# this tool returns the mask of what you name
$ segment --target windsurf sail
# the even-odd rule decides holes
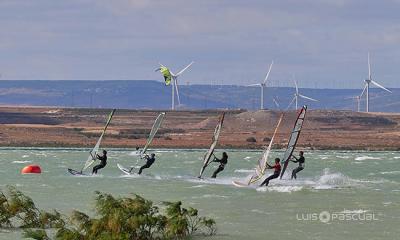
[[[141,154],[145,154],[147,150],[155,136],[161,125],[165,116],[165,112],[163,112],[159,114],[154,123],[152,127],[151,131],[147,140],[146,144],[141,152]]]
[[[305,119],[307,108],[307,106],[303,106],[303,107],[300,111],[297,118],[288,143],[287,148],[284,154],[283,161],[283,167],[280,176],[281,180],[283,176],[288,165],[289,161],[292,156],[293,152],[294,151],[301,132],[302,127]]]
[[[219,136],[222,128],[225,115],[223,112],[219,118],[219,120],[218,124],[215,129],[214,132],[212,140],[212,143],[209,149],[205,155],[203,161],[203,165],[200,171],[200,173],[198,177],[201,178],[203,174],[206,167],[207,167],[214,152],[214,150],[218,142]]]
[[[268,165],[268,158],[272,148],[274,140],[278,130],[283,118],[283,114],[282,114],[279,119],[277,125],[275,129],[272,137],[268,146],[263,153],[262,157],[258,162],[257,166],[256,166],[254,174],[250,176],[246,182],[247,183],[242,183],[235,181],[233,183],[234,185],[239,186],[247,186],[258,181],[259,180],[264,176]]]
[[[85,164],[81,171],[82,172],[92,165],[95,162],[96,158],[96,154],[98,153],[100,146],[101,142],[106,131],[116,110],[117,109],[113,109],[111,113],[108,116],[108,118],[105,126],[104,127],[100,137],[97,142],[94,148],[91,150],[87,160],[85,163]]]

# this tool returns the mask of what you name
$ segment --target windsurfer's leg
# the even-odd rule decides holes
[[[264,180],[260,186],[264,186],[262,185],[268,186],[270,180],[274,179],[279,177],[279,174],[274,174],[270,176]]]
[[[293,170],[292,175],[292,180],[293,178],[297,179],[297,173],[303,170],[305,168],[301,167],[297,167],[297,168]]]
[[[140,175],[142,173],[143,169],[151,167],[150,166],[146,164],[142,166],[141,167],[139,170],[138,174]]]
[[[219,166],[214,172],[212,176],[210,177],[212,178],[216,178],[217,174],[225,169],[221,166]]]
[[[106,165],[98,164],[100,165],[95,165],[97,166],[93,167],[92,174],[97,174],[98,170],[104,168],[105,166]]]

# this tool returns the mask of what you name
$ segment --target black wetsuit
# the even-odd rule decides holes
[[[224,155],[221,159],[215,158],[216,159],[212,162],[219,162],[220,164],[217,169],[216,169],[211,177],[212,178],[216,178],[217,174],[222,171],[224,170],[224,168],[228,161],[228,157],[227,154],[225,158]]]
[[[296,157],[293,157],[297,160],[292,162],[298,162],[299,164],[299,166],[292,171],[292,174],[291,179],[295,178],[296,180],[297,176],[296,174],[304,169],[304,166],[305,160],[304,156],[302,156],[297,159]]]
[[[147,160],[145,164],[146,165],[141,166],[141,168],[139,170],[138,174],[141,174],[143,169],[148,168],[150,168],[153,163],[155,162],[155,158],[153,157],[145,156],[146,160]]]
[[[100,169],[104,168],[107,164],[107,156],[105,155],[102,156],[96,155],[97,159],[100,160],[100,164],[97,165],[93,167],[92,174],[97,174],[97,171]]]
[[[265,179],[260,186],[266,185],[267,187],[268,185],[270,180],[274,179],[279,177],[281,170],[281,165],[278,163],[271,167],[275,169],[273,174]]]

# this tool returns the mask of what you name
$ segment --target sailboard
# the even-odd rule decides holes
[[[247,179],[245,183],[244,183],[237,181],[232,181],[232,184],[239,187],[246,187],[258,181],[264,176],[268,166],[268,158],[271,151],[274,140],[278,130],[283,118],[283,114],[282,114],[279,119],[277,125],[275,129],[272,137],[268,146],[263,153],[262,157],[258,162],[253,174]]]
[[[105,126],[104,127],[102,132],[96,144],[92,150],[91,150],[87,160],[86,161],[84,167],[79,171],[72,169],[69,168],[68,171],[69,172],[74,175],[79,175],[77,174],[84,175],[83,172],[83,171],[90,167],[96,160],[96,156],[99,150],[102,140],[109,125],[116,110],[117,109],[113,109],[111,113],[108,116],[108,118]]]
[[[147,151],[153,140],[155,136],[162,124],[163,120],[165,116],[165,112],[163,112],[159,114],[154,122],[151,130],[146,143],[144,147],[139,153],[140,158],[143,158],[143,156]],[[136,173],[130,173],[132,172],[120,164],[117,164],[118,167],[123,173],[131,175]]]
[[[217,145],[220,133],[222,128],[225,115],[223,112],[219,118],[219,121],[214,131],[213,137],[212,139],[212,143],[209,149],[206,153],[203,159],[203,165],[200,171],[198,178],[201,178],[204,172],[204,171],[210,162],[212,156],[214,152],[214,150]]]
[[[305,118],[307,110],[307,106],[303,106],[299,113],[297,118],[288,143],[283,159],[283,167],[280,176],[281,180],[286,170],[290,160],[294,151],[301,132],[302,128]]]

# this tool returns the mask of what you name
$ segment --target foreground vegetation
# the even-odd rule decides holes
[[[82,212],[74,210],[68,217],[55,210],[49,212],[38,209],[32,199],[16,189],[12,187],[8,187],[7,193],[0,192],[0,228],[15,229],[22,229],[24,233],[24,237],[42,240],[52,239],[67,240],[114,240],[137,239],[145,240],[158,239],[182,239],[196,234],[213,235],[216,233],[216,225],[214,220],[204,217],[198,216],[198,210],[193,208],[183,208],[181,202],[165,202],[160,206],[156,206],[150,201],[145,199],[138,195],[134,195],[131,197],[115,197],[109,194],[96,192],[95,203],[95,216],[92,217]]]

